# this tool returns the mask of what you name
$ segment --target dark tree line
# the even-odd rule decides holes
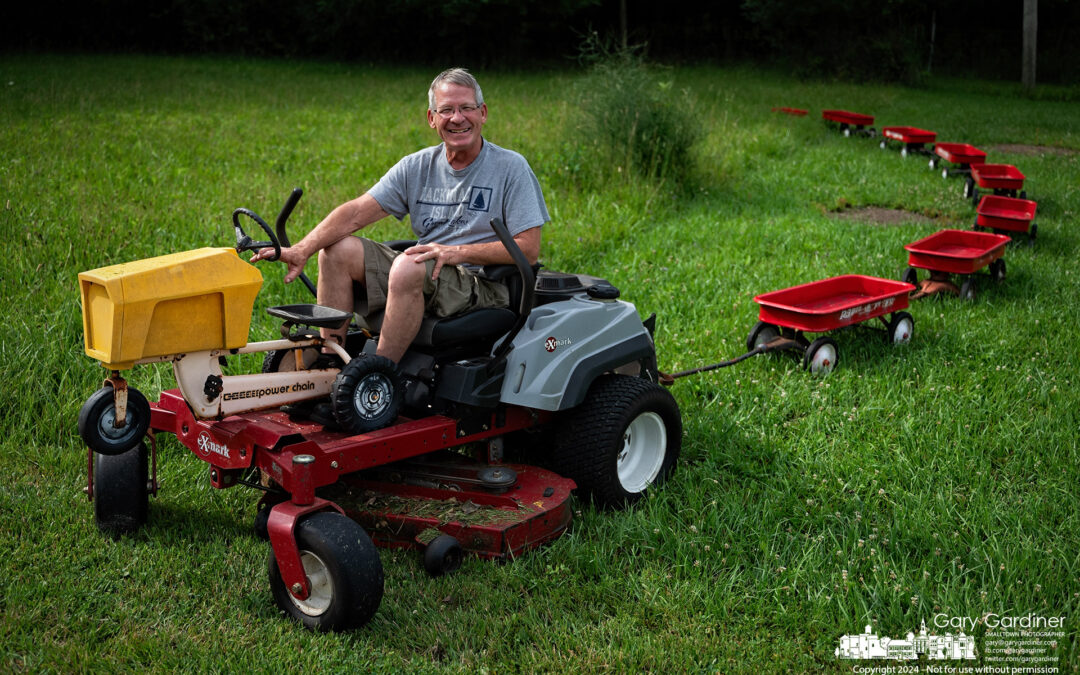
[[[1021,0],[814,0],[719,0],[701,5],[623,0],[445,0],[435,3],[425,0],[93,0],[40,0],[20,3],[3,11],[1,48],[7,51],[85,51],[173,53],[210,53],[336,59],[377,63],[432,65],[464,63],[480,67],[527,67],[566,64],[576,57],[584,35],[595,31],[617,43],[620,31],[620,6],[624,4],[628,42],[646,45],[648,59],[667,62],[767,62],[812,76],[912,81],[929,71],[1013,80],[1020,80],[1023,6]],[[1039,4],[1038,81],[1074,83],[1080,79],[1080,44],[1073,37],[1080,28],[1080,3],[1075,0],[1041,0]]]

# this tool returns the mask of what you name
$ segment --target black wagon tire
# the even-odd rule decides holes
[[[141,442],[149,426],[151,414],[150,407],[144,395],[133,387],[127,387],[127,399],[124,426],[119,428],[114,426],[116,415],[113,386],[105,386],[90,396],[81,408],[78,419],[78,430],[81,437],[88,447],[95,452],[104,455],[119,455],[137,447]]]
[[[331,398],[335,420],[346,431],[356,434],[368,432],[388,426],[396,418],[403,399],[404,389],[396,364],[390,360],[377,355],[363,354],[351,360],[340,372],[334,382]]]
[[[378,609],[384,590],[383,568],[377,550],[362,527],[354,521],[337,512],[320,512],[303,519],[294,529],[302,563],[311,588],[308,598],[301,600],[292,595],[285,586],[274,553],[270,554],[268,564],[269,581],[275,602],[288,615],[308,628],[319,631],[343,631],[357,628],[367,623]]]
[[[149,474],[148,450],[146,444],[140,442],[138,446],[119,454],[109,455],[94,453],[93,499],[95,521],[100,531],[114,535],[130,534],[142,528],[148,520]]]
[[[748,351],[752,351],[760,346],[780,336],[780,330],[775,326],[763,321],[758,321],[753,327],[748,335],[746,345]]]
[[[975,284],[973,280],[969,278],[963,282],[960,288],[960,298],[966,301],[974,301],[977,295]]]
[[[804,355],[803,367],[814,375],[819,376],[825,376],[832,372],[838,361],[838,347],[835,341],[829,337],[820,337],[811,342]]]
[[[890,344],[904,344],[909,342],[914,332],[914,320],[910,313],[904,311],[900,311],[893,314],[890,318],[887,325],[887,334]]]
[[[436,577],[452,573],[459,569],[463,560],[463,550],[458,540],[450,535],[442,534],[431,541],[424,550],[423,559],[424,568],[430,576]]]
[[[556,470],[575,481],[580,493],[602,508],[621,508],[641,500],[651,486],[662,484],[673,473],[681,450],[682,432],[681,413],[672,395],[658,384],[634,376],[608,374],[597,378],[591,386],[585,401],[566,415],[557,432],[553,458]]]
[[[1003,258],[999,258],[989,265],[989,271],[992,278],[995,282],[1001,282],[1006,278],[1007,270],[1005,261]]]
[[[909,267],[905,269],[905,270],[901,278],[903,282],[918,286],[918,273],[915,267]]]
[[[968,176],[965,180],[962,194],[964,198],[971,198],[973,193],[975,189],[975,183],[972,177]]]

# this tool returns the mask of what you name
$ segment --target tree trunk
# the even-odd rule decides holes
[[[1022,51],[1022,84],[1025,89],[1033,89],[1036,83],[1036,66],[1037,8],[1037,0],[1023,0],[1023,23],[1022,28],[1023,32]]]

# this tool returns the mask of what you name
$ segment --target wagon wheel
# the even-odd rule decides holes
[[[913,333],[914,321],[912,316],[907,312],[901,311],[893,314],[887,325],[887,335],[891,344],[903,344],[909,342]]]
[[[442,534],[430,542],[425,549],[423,557],[424,568],[430,576],[436,577],[451,573],[460,568],[463,558],[463,550],[458,540],[450,535]]]
[[[974,179],[969,176],[965,180],[963,190],[963,198],[971,198],[974,188]]]
[[[949,171],[948,167],[944,167],[942,170],[941,174],[943,179],[948,179],[949,175]]]
[[[918,285],[918,275],[917,270],[913,267],[907,267],[902,276],[902,281],[916,286]]]
[[[384,586],[383,570],[377,550],[361,526],[339,513],[319,512],[304,519],[294,528],[301,561],[310,587],[310,595],[301,601],[286,588],[273,552],[269,556],[268,571],[271,590],[276,603],[284,612],[307,627],[321,631],[340,631],[362,626],[370,620],[381,602]]]
[[[1003,281],[1006,277],[1006,264],[1004,258],[999,258],[990,264],[989,271],[991,276],[994,281],[999,282]]]
[[[960,298],[967,301],[974,301],[977,295],[974,280],[969,278],[962,283],[960,290]]]
[[[88,447],[95,452],[104,455],[117,455],[128,452],[139,445],[149,426],[151,413],[149,404],[141,392],[133,387],[127,387],[127,401],[125,413],[125,425],[116,427],[116,413],[113,386],[105,386],[93,394],[82,406],[77,423],[79,434]]]
[[[146,524],[148,517],[149,474],[148,467],[148,450],[145,443],[140,442],[136,447],[119,454],[110,455],[94,453],[93,497],[95,522],[100,530],[113,535],[128,534],[136,531]]]
[[[1037,234],[1037,224],[1032,223],[1029,229],[1028,236],[1028,245],[1031,246],[1034,244]]]
[[[972,226],[972,231],[976,231],[977,232],[982,230],[983,228],[979,225],[978,220],[978,216],[976,216],[976,218]]]
[[[909,152],[906,146],[901,148],[900,152],[900,156],[903,158],[907,158],[909,154]]]
[[[821,337],[814,340],[806,350],[803,361],[803,367],[814,375],[823,376],[828,375],[834,368],[838,360],[838,348],[836,342],[828,337]]]
[[[883,137],[879,143],[879,148],[884,151],[887,147],[887,142],[885,138],[884,139]]]
[[[1019,198],[1022,199],[1026,199],[1026,192],[1025,190],[1021,190],[1019,194]]]
[[[652,486],[661,484],[673,473],[681,450],[682,426],[678,405],[667,389],[644,379],[623,375],[604,375],[593,381],[584,403],[572,410],[559,426],[552,458],[555,470],[578,483],[578,489],[601,507],[620,508],[641,500]]]
[[[761,345],[766,343],[780,336],[780,333],[776,326],[762,321],[758,321],[751,330],[746,341],[747,351],[753,351]]]
[[[850,137],[851,135],[851,129],[845,125],[842,128],[842,135],[845,137]]]
[[[354,434],[364,433],[388,426],[397,416],[404,394],[404,387],[396,365],[393,361],[377,355],[363,354],[348,362],[334,381],[331,398],[335,420],[344,429]]]
[[[929,160],[929,167],[931,170],[935,170],[937,168],[938,162],[937,158],[932,156]]]
[[[979,191],[977,187],[972,187],[971,193],[972,205],[977,208],[979,203]]]

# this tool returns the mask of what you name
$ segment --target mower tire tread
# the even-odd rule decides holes
[[[603,508],[621,508],[640,500],[649,486],[661,484],[673,473],[681,450],[682,428],[680,411],[675,400],[665,388],[651,381],[631,376],[607,374],[597,378],[591,386],[584,403],[569,412],[559,425],[552,457],[553,469],[577,482],[579,493]],[[652,419],[652,426],[663,432],[662,459],[655,474],[644,487],[627,490],[619,476],[619,462],[632,425],[642,418]],[[662,425],[657,425],[655,420],[662,420]]]
[[[148,520],[149,471],[148,462],[148,450],[145,443],[141,443],[136,447],[117,455],[94,454],[93,496],[95,521],[100,531],[113,535],[130,534],[140,529]]]

